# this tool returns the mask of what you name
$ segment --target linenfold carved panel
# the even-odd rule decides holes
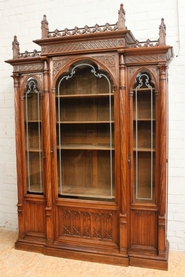
[[[63,209],[60,213],[60,235],[67,236],[86,238],[92,238],[100,240],[104,240],[113,241],[113,235],[114,217],[113,213],[109,212],[105,213],[99,212],[95,213],[95,212],[82,211],[69,209]]]
[[[86,41],[70,43],[62,43],[50,45],[43,47],[42,48],[42,54],[51,53],[63,53],[70,52],[81,51],[85,50],[85,51],[93,49],[115,48],[120,47],[125,47],[125,40],[124,38],[122,39],[112,39],[102,40]]]

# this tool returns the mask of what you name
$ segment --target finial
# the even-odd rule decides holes
[[[41,22],[42,38],[46,38],[48,35],[49,28],[48,27],[48,22],[46,16],[47,15],[43,15],[43,20]]]
[[[13,56],[13,60],[14,58],[18,58],[20,53],[20,49],[18,39],[17,41],[17,36],[14,36],[14,39],[12,43]]]
[[[159,27],[159,45],[166,45],[166,25],[164,23],[164,18],[162,18],[161,21],[161,25]]]
[[[125,24],[125,20],[126,22],[125,17],[125,12],[123,4],[120,4],[120,10],[118,12],[118,29],[126,29]]]

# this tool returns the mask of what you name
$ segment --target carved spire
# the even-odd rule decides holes
[[[14,36],[14,39],[12,43],[13,57],[14,58],[18,58],[20,53],[20,49],[18,39],[17,41],[17,36]]]
[[[41,22],[42,38],[46,38],[48,35],[49,28],[48,27],[48,22],[46,16],[47,15],[43,15],[43,20]]]
[[[164,18],[162,18],[161,21],[161,25],[159,27],[159,45],[166,45],[166,25],[164,23]]]
[[[126,29],[125,24],[125,20],[126,22],[125,17],[125,12],[123,4],[120,5],[120,10],[118,12],[118,29]]]

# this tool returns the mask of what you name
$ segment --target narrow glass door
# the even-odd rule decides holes
[[[42,122],[41,113],[41,95],[39,90],[37,86],[37,81],[33,78],[29,78],[26,85],[24,96],[25,126],[25,139],[26,159],[27,181],[27,189],[28,193],[43,193],[42,162],[42,137],[41,120]]]
[[[134,183],[134,201],[139,202],[154,202],[155,190],[155,151],[156,153],[155,144],[156,129],[155,108],[155,93],[153,82],[152,84],[150,75],[146,72],[142,72],[137,75],[136,82],[134,90],[133,107],[133,146],[134,168],[133,177]]]

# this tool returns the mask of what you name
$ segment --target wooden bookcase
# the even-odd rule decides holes
[[[49,31],[48,24],[45,14],[42,21],[42,38],[34,41],[42,50],[20,53],[19,43],[15,35],[13,43],[13,59],[5,61],[13,66],[13,73],[15,97],[17,168],[19,237],[15,244],[16,249],[35,251],[48,255],[128,266],[140,266],[167,270],[169,245],[166,237],[167,231],[167,160],[168,156],[167,145],[167,124],[168,118],[167,109],[167,66],[173,55],[173,49],[165,43],[165,24],[162,18],[159,30],[159,40],[139,42],[125,25],[125,11],[121,3],[116,24],[97,25],[89,27]]]

